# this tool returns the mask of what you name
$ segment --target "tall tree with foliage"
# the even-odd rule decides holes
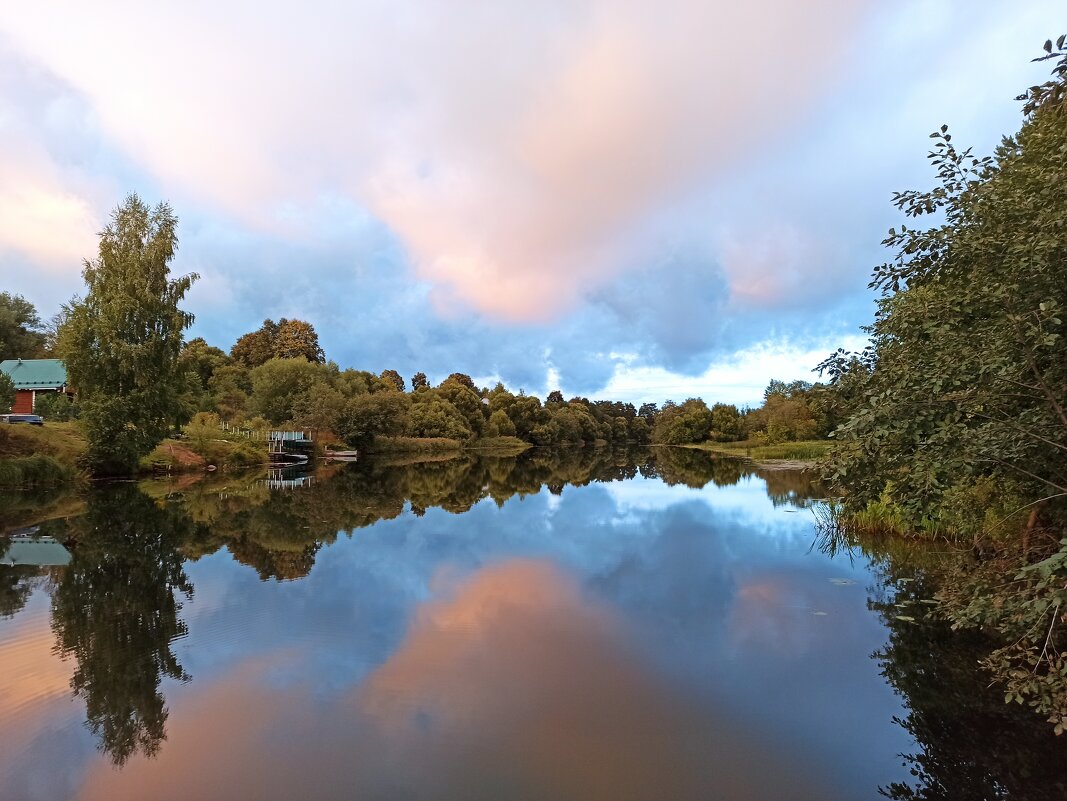
[[[319,363],[325,362],[324,352],[319,344],[317,332],[311,324],[303,320],[282,318],[276,323],[270,319],[265,320],[260,328],[239,338],[231,350],[230,356],[235,361],[249,368],[253,368],[261,365],[273,358],[285,359],[302,357],[310,362]]]
[[[44,330],[36,308],[22,296],[0,291],[0,360],[24,358],[29,359],[38,357],[43,353],[45,342]]]
[[[839,352],[822,365],[837,385],[847,385],[853,412],[836,431],[830,469],[854,508],[874,503],[890,508],[906,524],[966,537],[975,544],[950,565],[938,595],[943,611],[960,627],[996,631],[1007,644],[985,660],[1012,699],[1046,715],[1058,734],[1067,730],[1067,653],[1060,644],[1067,605],[1067,347],[1063,321],[1067,303],[1067,51],[1063,35],[1040,60],[1057,59],[1053,79],[1024,93],[1024,121],[1017,135],[1005,138],[992,157],[978,158],[956,147],[945,125],[935,133],[931,160],[940,180],[933,190],[901,192],[894,201],[909,219],[934,216],[935,224],[924,229],[905,225],[890,230],[885,244],[897,251],[894,259],[876,270],[871,285],[881,292],[868,350],[855,356]]]
[[[184,412],[180,396],[186,388],[186,369],[179,360],[184,332],[194,318],[178,306],[198,276],[191,274],[171,279],[169,266],[177,246],[177,219],[169,205],[162,203],[152,209],[133,193],[113,212],[110,224],[101,233],[97,259],[85,262],[83,276],[88,288],[84,299],[72,301],[59,338],[59,352],[66,364],[69,382],[78,392],[82,421],[89,444],[87,458],[90,468],[97,474],[121,474],[135,471],[140,458],[152,451]]]
[[[858,501],[876,500],[884,494],[914,522],[942,518],[947,508],[973,517],[951,522],[976,529],[988,523],[980,513],[993,508],[996,518],[1019,507],[1038,508],[1045,517],[1062,514],[1067,486],[1067,339],[1063,337],[1067,295],[1067,114],[1062,103],[1039,98],[1031,102],[1020,133],[1004,139],[993,157],[978,158],[954,145],[946,125],[935,133],[931,160],[940,178],[934,190],[897,193],[894,204],[909,218],[936,217],[939,221],[928,229],[905,225],[892,229],[884,244],[896,251],[895,259],[876,270],[871,285],[882,293],[871,332],[872,348],[860,361],[868,374],[855,413],[838,431],[833,470]],[[840,355],[825,366],[835,371],[844,358]],[[1055,86],[1062,86],[1066,76],[1060,70]]]

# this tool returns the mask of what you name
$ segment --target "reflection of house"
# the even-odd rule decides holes
[[[62,392],[72,394],[67,386],[67,377],[64,363],[57,359],[14,359],[0,362],[0,370],[10,377],[16,388],[16,399],[11,411],[20,414],[33,413],[37,396],[44,393]]]
[[[0,557],[0,564],[12,566],[22,565],[35,566],[65,566],[70,563],[71,555],[64,546],[52,537],[31,535],[37,528],[27,530],[22,529],[28,533],[17,533],[8,538],[6,549]],[[0,539],[1,547],[4,539]]]

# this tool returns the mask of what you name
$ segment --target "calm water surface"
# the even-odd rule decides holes
[[[0,587],[0,799],[583,799],[727,799],[1010,798],[1063,799],[1067,752],[1040,721],[1005,705],[974,667],[982,644],[919,618],[906,602],[925,597],[921,568],[875,549],[832,557],[819,547],[812,505],[822,491],[801,471],[757,471],[691,451],[619,452],[591,450],[413,464],[370,463],[325,469],[285,487],[245,474],[189,484],[123,484],[76,496],[8,496],[2,500]]]

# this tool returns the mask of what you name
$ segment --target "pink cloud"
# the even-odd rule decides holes
[[[286,204],[309,204],[322,194],[344,194],[375,212],[403,240],[418,275],[438,288],[439,296],[501,319],[538,322],[565,310],[643,256],[642,228],[648,217],[692,187],[757,154],[760,145],[802,115],[832,74],[867,5],[849,0],[740,3],[669,0],[653,5],[635,0],[583,0],[579,2],[463,4],[427,0],[399,8],[390,2],[318,3],[296,15],[269,12],[262,4],[193,2],[177,7],[114,2],[76,8],[54,2],[24,4],[7,12],[0,28],[21,50],[85,94],[105,130],[129,155],[151,169],[169,192],[208,200],[265,229],[285,228],[292,237],[313,235],[276,214]]]

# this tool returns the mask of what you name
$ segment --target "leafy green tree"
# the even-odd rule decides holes
[[[706,441],[710,433],[712,425],[712,414],[702,399],[689,399],[679,406],[669,402],[665,403],[657,417],[652,433],[652,442],[673,445],[697,443]]]
[[[5,413],[10,411],[14,403],[17,393],[16,388],[12,380],[6,373],[0,372],[0,412]]]
[[[335,434],[340,417],[344,410],[347,399],[342,393],[325,381],[319,380],[298,396],[293,405],[293,424],[299,428],[312,431],[315,439],[320,432],[328,431]]]
[[[303,357],[310,362],[325,363],[325,355],[319,344],[318,336],[313,326],[309,323],[301,320],[280,318],[273,344],[273,357],[278,358],[296,358]]]
[[[1006,644],[985,660],[1012,699],[1045,714],[1058,733],[1067,729],[1067,653],[1058,644],[1067,595],[1067,357],[1063,318],[1067,304],[1067,53],[1063,38],[1045,44],[1046,57],[1057,59],[1052,80],[1025,93],[1024,120],[1017,135],[1005,138],[992,156],[980,158],[954,144],[946,126],[935,132],[931,159],[939,181],[933,190],[897,193],[894,204],[910,219],[933,218],[929,228],[906,224],[891,229],[883,244],[896,251],[891,261],[875,269],[871,286],[880,292],[869,350],[857,355],[836,353],[824,363],[835,389],[848,380],[850,416],[835,432],[829,475],[846,490],[849,511],[889,507],[902,525],[965,539],[982,560],[957,560],[938,593],[943,609],[957,627],[999,633]]]
[[[411,406],[409,429],[411,435],[418,437],[441,437],[468,440],[473,434],[465,416],[450,402],[435,390],[417,394],[418,400]]]
[[[512,396],[505,410],[516,429],[516,436],[527,441],[533,441],[531,435],[534,428],[547,422],[548,416],[542,407],[539,399],[532,396]],[[503,403],[508,399],[498,394],[495,398],[491,398],[491,409],[494,402]]]
[[[111,222],[100,235],[98,258],[85,262],[83,274],[88,289],[84,300],[73,300],[59,338],[59,351],[66,364],[69,383],[78,390],[81,419],[88,442],[87,462],[95,473],[129,473],[136,469],[139,459],[153,449],[185,411],[180,399],[186,384],[186,372],[179,360],[184,329],[190,325],[193,317],[178,306],[197,277],[194,273],[171,280],[169,264],[177,247],[177,218],[166,203],[151,209],[138,197],[131,194],[113,213]]]
[[[396,391],[394,384],[368,371],[346,369],[338,374],[336,381],[338,389],[347,397],[352,397],[356,395],[376,392],[391,391]]]
[[[469,429],[477,436],[481,436],[489,409],[488,405],[484,404],[478,394],[467,386],[450,378],[441,384],[435,391],[443,398],[453,405],[463,416]]]
[[[414,374],[411,379],[412,392],[425,388],[429,388],[429,383],[426,374],[420,371]]]
[[[348,400],[337,424],[336,434],[345,442],[354,447],[362,449],[370,446],[376,436],[392,436],[405,434],[408,429],[411,402],[407,395],[395,392],[378,392],[358,395]]]
[[[78,416],[78,407],[67,394],[55,392],[37,394],[34,410],[46,420],[59,421],[68,421],[74,419]]]
[[[488,437],[516,436],[516,427],[505,411],[499,409],[491,414],[483,434]]]
[[[232,348],[230,354],[232,359],[248,368],[257,367],[275,356],[275,350],[274,343],[278,334],[278,325],[268,318],[259,329],[244,335],[239,338]]]
[[[42,355],[45,344],[45,334],[36,308],[22,296],[0,291],[0,361],[19,358],[32,359]]]
[[[853,502],[860,505],[883,498],[900,508],[910,523],[941,519],[949,497],[995,485],[999,497],[1017,507],[1037,507],[1039,516],[1062,523],[1067,506],[1067,345],[1062,321],[1067,302],[1067,150],[1067,113],[1060,102],[1034,100],[1029,92],[1030,109],[1018,134],[1003,141],[992,157],[978,158],[954,145],[946,125],[935,133],[931,161],[938,174],[938,186],[929,191],[911,191],[895,194],[895,205],[909,218],[935,217],[929,229],[904,225],[890,230],[884,244],[896,252],[893,260],[875,270],[872,284],[881,294],[871,333],[872,350],[858,359],[869,366],[852,416],[837,430],[831,466],[834,477],[846,486]],[[1053,84],[1062,88],[1067,55],[1063,50]],[[990,508],[998,504],[974,495],[975,505]],[[1027,521],[1023,515],[1013,517],[1018,528]]]
[[[241,364],[230,364],[215,369],[208,382],[208,389],[212,407],[225,421],[232,421],[242,416],[248,404],[252,388],[250,371]]]
[[[325,356],[319,344],[318,336],[312,324],[302,320],[281,318],[277,323],[270,319],[265,320],[260,328],[239,338],[229,353],[233,359],[247,367],[254,368],[273,358],[289,359],[302,357],[310,362],[325,363]]]
[[[477,395],[478,389],[469,375],[457,372],[449,375],[441,385],[450,382],[458,383],[467,388]]]
[[[262,416],[275,425],[291,420],[297,400],[317,382],[325,380],[328,373],[326,366],[310,362],[302,356],[294,358],[273,358],[251,371],[250,376],[252,390],[249,407],[252,412]]]
[[[216,370],[229,364],[231,360],[224,351],[219,348],[209,345],[203,338],[198,337],[185,343],[179,357],[182,366],[196,375],[202,390],[207,390],[209,382]]]
[[[711,429],[710,438],[715,441],[724,442],[741,440],[744,436],[744,428],[740,412],[734,404],[715,403],[711,408]]]

